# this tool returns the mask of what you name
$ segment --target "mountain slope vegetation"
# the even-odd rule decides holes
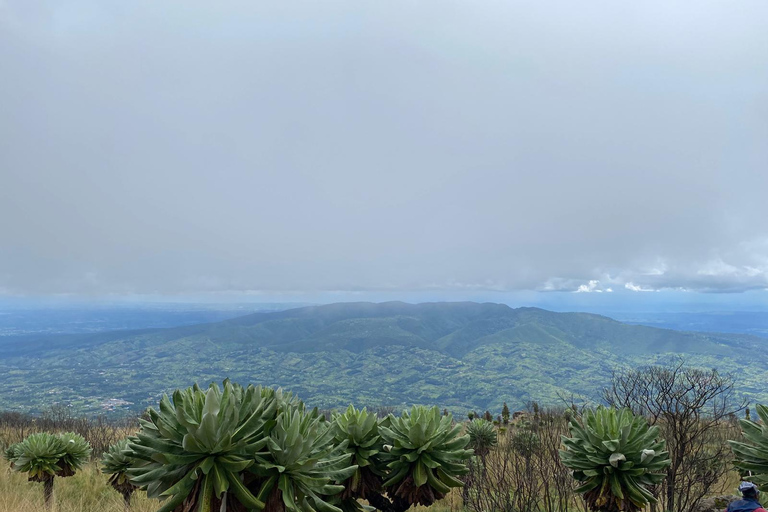
[[[563,394],[595,399],[616,368],[663,361],[681,353],[693,364],[736,372],[741,389],[755,400],[766,396],[766,357],[760,354],[766,340],[744,335],[684,332],[624,324],[603,316],[579,313],[557,313],[535,308],[511,308],[501,304],[456,303],[343,303],[300,308],[272,313],[258,313],[219,322],[173,328],[80,335],[0,337],[0,381],[5,391],[0,397],[0,407],[34,411],[58,401],[81,411],[122,408],[139,409],[156,402],[160,394],[197,381],[201,384],[229,377],[238,381],[284,386],[321,407],[341,407],[347,404],[401,406],[413,403],[435,404],[463,414],[468,410],[499,410],[503,401],[519,409],[529,400],[555,405]],[[750,354],[750,364],[743,364],[744,353]]]

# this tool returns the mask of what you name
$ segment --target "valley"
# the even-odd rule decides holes
[[[340,408],[352,403],[361,406],[404,406],[412,404],[436,404],[462,417],[469,411],[499,410],[503,402],[520,409],[529,401],[555,405],[564,395],[586,401],[595,400],[615,369],[667,361],[682,356],[693,365],[735,373],[740,392],[755,401],[767,399],[768,358],[762,356],[765,339],[748,335],[683,332],[621,323],[603,316],[583,313],[558,313],[536,308],[511,308],[497,303],[341,303],[251,314],[216,322],[167,328],[57,335],[0,336],[0,382],[3,386],[0,408],[34,412],[59,403],[79,412],[120,414],[144,409],[165,393],[198,381],[201,385],[229,377],[235,381],[287,387],[304,399],[323,408]]]

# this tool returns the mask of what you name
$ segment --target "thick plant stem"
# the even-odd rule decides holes
[[[395,512],[394,507],[390,501],[380,494],[376,493],[372,493],[368,498],[369,504],[381,512]]]
[[[128,491],[122,493],[124,501],[124,508],[126,511],[130,510],[131,504],[131,499],[132,491]]]
[[[401,499],[396,498],[391,501],[379,493],[372,492],[368,497],[369,504],[381,512],[405,512],[411,505]]]
[[[46,509],[50,510],[52,506],[53,496],[53,487],[54,479],[52,475],[44,480],[44,498]]]

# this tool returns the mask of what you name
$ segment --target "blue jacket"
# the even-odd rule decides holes
[[[725,512],[767,512],[762,507],[760,503],[755,499],[740,499],[742,500],[735,501],[729,504]]]

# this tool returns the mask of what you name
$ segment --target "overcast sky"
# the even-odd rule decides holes
[[[768,2],[761,0],[676,2],[554,1],[212,1],[0,0],[0,294],[193,294],[228,291],[286,292],[463,293],[535,291],[638,292],[643,290],[740,291],[768,288]]]

